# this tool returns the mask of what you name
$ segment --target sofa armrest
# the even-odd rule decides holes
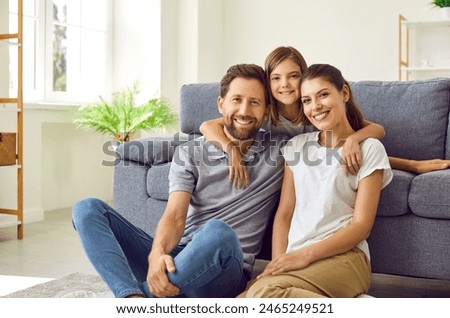
[[[149,234],[153,235],[160,218],[164,212],[167,199],[154,198],[149,195],[152,193],[152,183],[148,184],[148,177],[158,173],[162,169],[167,171],[168,163],[172,160],[176,147],[197,136],[189,136],[176,134],[172,137],[159,137],[143,138],[131,141],[120,145],[116,151],[116,159],[114,167],[114,197],[113,204],[115,209],[124,217],[129,221]],[[159,192],[163,191],[164,186],[168,187],[168,180],[166,185],[158,184],[157,187],[161,187]]]
[[[143,138],[124,143],[119,146],[117,150],[117,155],[119,160],[124,160],[133,161],[143,165],[157,165],[169,162],[172,160],[176,147],[188,141],[189,137],[181,138],[179,134],[176,134],[171,137],[157,137]]]

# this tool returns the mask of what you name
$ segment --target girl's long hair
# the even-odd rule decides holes
[[[283,61],[288,58],[290,58],[299,65],[301,75],[307,68],[307,64],[305,60],[301,54],[298,50],[294,48],[289,46],[285,47],[281,46],[272,51],[266,58],[265,63],[265,71],[267,82],[269,86],[270,96],[270,111],[272,122],[275,126],[279,126],[281,123],[279,118],[279,114],[277,102],[273,96],[271,92],[270,85],[270,76],[274,69]]]

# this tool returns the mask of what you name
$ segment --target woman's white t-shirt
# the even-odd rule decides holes
[[[342,148],[331,148],[323,147],[318,143],[319,132],[301,134],[293,138],[281,149],[287,165],[293,170],[296,201],[288,238],[287,253],[309,246],[326,238],[349,224],[352,218],[359,181],[376,170],[380,169],[384,170],[382,188],[388,185],[392,179],[392,173],[388,158],[383,145],[379,140],[370,138],[361,143],[362,165],[357,175],[345,175],[341,163]],[[368,243],[364,240],[357,245],[370,259]]]

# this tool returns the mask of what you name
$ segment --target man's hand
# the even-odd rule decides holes
[[[151,254],[149,257],[149,268],[147,276],[147,281],[149,285],[150,292],[157,297],[171,297],[175,296],[179,294],[180,290],[177,286],[173,285],[169,280],[167,273],[170,272],[172,273],[176,271],[174,264],[173,259],[170,255],[165,254],[153,255]]]

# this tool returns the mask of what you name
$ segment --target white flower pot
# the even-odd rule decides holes
[[[450,19],[450,7],[445,7],[441,8],[442,15],[443,19]]]

